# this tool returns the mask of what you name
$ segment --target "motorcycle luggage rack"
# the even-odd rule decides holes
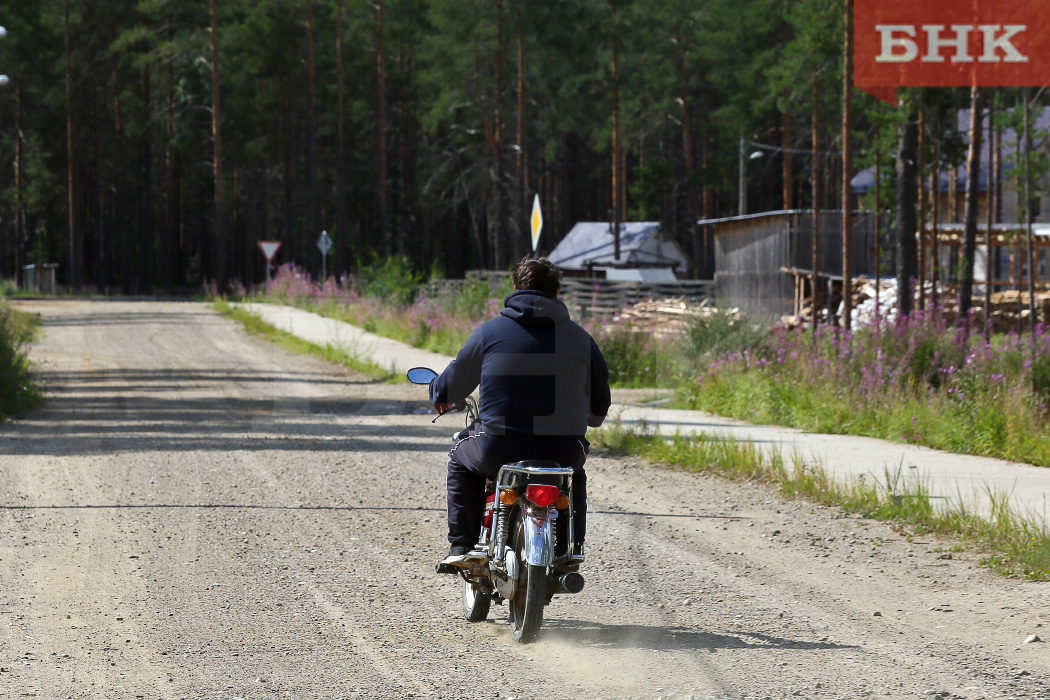
[[[524,460],[518,462],[505,464],[500,467],[496,481],[496,495],[497,511],[493,523],[493,535],[492,540],[495,546],[494,559],[498,565],[503,562],[502,550],[505,545],[505,532],[500,532],[500,526],[505,526],[506,510],[500,500],[500,492],[507,489],[517,489],[523,486],[522,482],[552,485],[567,488],[570,498],[568,509],[567,538],[566,546],[567,552],[571,555],[574,539],[574,514],[571,494],[574,469],[549,460]]]
[[[502,488],[509,487],[519,487],[518,478],[523,475],[532,483],[547,483],[547,479],[554,479],[553,485],[559,485],[566,476],[571,480],[574,470],[570,467],[564,467],[557,462],[545,460],[526,460],[520,462],[504,464],[499,470],[497,478],[497,486]]]

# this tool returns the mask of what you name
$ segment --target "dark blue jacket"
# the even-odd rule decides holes
[[[454,360],[430,386],[431,403],[454,403],[464,398],[480,385],[481,430],[490,435],[534,435],[583,437],[588,426],[598,427],[605,418],[611,404],[607,364],[596,343],[584,329],[569,319],[568,307],[556,297],[534,290],[519,290],[509,295],[500,316],[482,324],[474,331]]]

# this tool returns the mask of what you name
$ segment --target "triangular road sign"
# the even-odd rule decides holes
[[[281,242],[277,241],[259,241],[259,245],[267,261],[268,262],[272,261],[273,257],[281,246]]]

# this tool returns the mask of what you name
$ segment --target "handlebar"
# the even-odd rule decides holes
[[[435,423],[437,419],[445,415],[450,412],[461,412],[467,408],[467,400],[463,400],[453,405],[452,409],[445,411],[439,412],[432,421],[432,423]]]

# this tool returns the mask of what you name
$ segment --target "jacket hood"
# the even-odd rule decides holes
[[[526,326],[547,326],[569,319],[569,313],[566,305],[560,300],[546,293],[534,290],[519,290],[512,293],[505,298],[505,307],[500,314]]]

